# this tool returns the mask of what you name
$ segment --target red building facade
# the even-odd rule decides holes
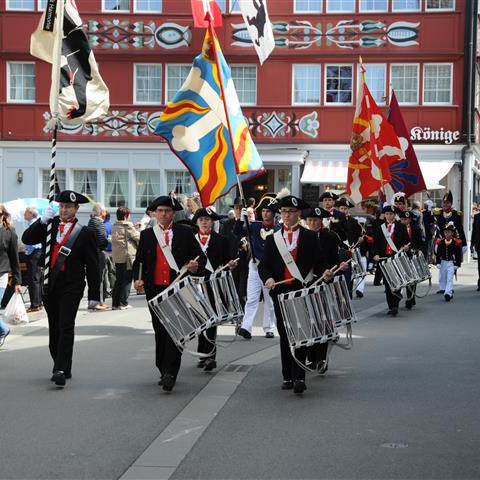
[[[478,91],[467,80],[476,77],[476,50],[469,56],[466,47],[471,37],[476,41],[477,9],[475,3],[462,0],[272,0],[268,4],[277,46],[270,58],[260,67],[235,3],[223,0],[224,26],[216,32],[230,66],[246,118],[269,173],[247,187],[248,193],[258,196],[263,191],[287,185],[296,193],[303,193],[311,202],[325,188],[341,188],[345,181],[352,122],[359,79],[359,55],[367,68],[367,82],[379,105],[387,106],[394,87],[433,196],[440,196],[439,184],[452,189],[457,207],[462,199],[476,200],[478,188],[474,173],[479,173],[473,132],[478,132]],[[160,179],[151,187],[170,187],[167,171],[171,168],[182,170],[168,150],[153,133],[158,115],[184,79],[194,56],[200,53],[204,32],[193,28],[189,0],[78,0],[77,4],[103,77],[110,90],[111,107],[107,116],[94,125],[70,127],[59,135],[59,148],[64,150],[65,185],[74,186],[76,169],[82,169],[82,159],[96,174],[97,197],[102,201],[109,192],[102,169],[128,169],[128,193],[123,203],[138,209],[135,169],[160,170]],[[26,192],[8,188],[15,168],[12,162],[22,162],[21,150],[28,156],[28,148],[45,151],[39,159],[25,158],[25,169],[32,168],[34,194],[42,194],[42,172],[48,165],[49,133],[43,129],[49,113],[50,66],[29,56],[29,39],[39,20],[42,0],[0,0],[0,147],[3,152],[3,201]],[[469,192],[463,192],[466,168],[471,179]],[[124,154],[128,151],[131,156],[113,161],[109,152]],[[469,146],[471,154],[466,166],[464,146]],[[145,165],[138,164],[146,152],[150,154]],[[118,200],[106,203],[113,208],[118,205]]]

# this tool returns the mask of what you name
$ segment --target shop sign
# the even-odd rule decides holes
[[[441,142],[443,142],[448,145],[452,144],[460,139],[460,132],[456,131],[444,130],[443,127],[438,130],[434,130],[428,127],[422,127],[416,126],[411,129],[410,135],[411,133],[410,139],[413,141]]]

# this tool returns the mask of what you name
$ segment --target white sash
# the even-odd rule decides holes
[[[295,262],[294,258],[288,250],[282,234],[282,230],[278,230],[278,231],[274,233],[274,240],[278,250],[283,260],[291,275],[296,279],[305,284],[313,279],[313,274],[311,270],[305,279],[303,277],[298,267]]]
[[[385,223],[383,223],[381,227],[383,233],[386,240],[390,247],[394,252],[398,253],[398,249],[394,243],[391,237],[391,233],[389,232]]]
[[[205,267],[208,271],[213,272],[214,272],[213,266],[211,264],[210,260],[208,259],[207,250],[210,239],[209,237],[209,241],[204,245],[202,243],[199,235],[198,232],[195,236],[206,258],[206,263]]]
[[[156,237],[158,243],[161,249],[170,268],[179,273],[180,271],[176,262],[174,258],[170,247],[165,241],[163,233],[157,223],[153,228],[154,233]]]

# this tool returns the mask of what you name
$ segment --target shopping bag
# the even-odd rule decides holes
[[[12,296],[7,305],[4,312],[4,319],[7,323],[15,325],[23,324],[27,324],[29,322],[28,317],[24,303],[23,299],[20,293],[15,292]]]

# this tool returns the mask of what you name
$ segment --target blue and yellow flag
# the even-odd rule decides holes
[[[161,116],[155,132],[167,141],[172,151],[182,162],[192,175],[199,191],[203,205],[207,206],[212,204],[220,197],[227,194],[237,183],[237,173],[242,182],[264,172],[263,164],[251,137],[249,130],[242,113],[229,68],[222,53],[217,39],[213,31],[213,35],[207,30],[204,41],[202,53],[195,58],[190,73],[180,90],[167,106]],[[225,95],[228,113],[226,113],[223,101],[223,91]],[[214,57],[217,56],[221,77]],[[228,127],[230,123],[231,135]]]

